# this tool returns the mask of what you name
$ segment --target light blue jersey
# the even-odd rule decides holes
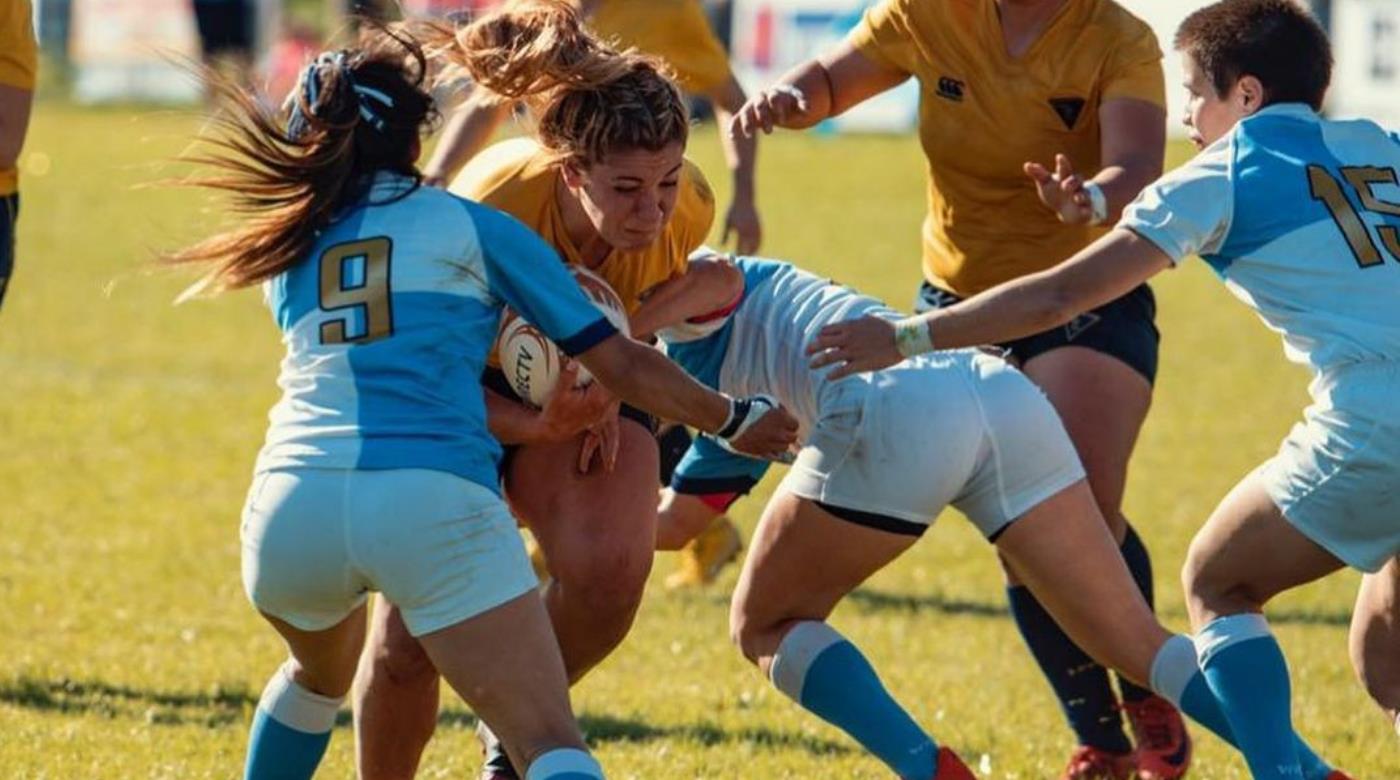
[[[495,337],[502,305],[509,304],[570,354],[583,352],[617,332],[583,294],[557,255],[543,240],[509,216],[435,188],[413,188],[411,179],[381,172],[366,201],[350,208],[324,229],[306,259],[264,284],[265,296],[283,336],[286,352],[278,381],[284,394],[270,413],[271,425],[257,464],[258,472],[295,467],[350,469],[430,469],[452,473],[496,490],[500,446],[488,432],[480,376]]]
[[[735,262],[745,277],[743,299],[720,330],[698,340],[667,344],[667,354],[698,381],[714,389],[740,398],[761,393],[774,396],[799,420],[799,441],[805,441],[820,415],[823,403],[834,388],[852,380],[827,381],[828,369],[814,371],[809,367],[804,348],[824,325],[869,314],[897,320],[901,315],[880,302],[781,261],[742,257]],[[744,492],[762,476],[769,463],[730,453],[702,435],[697,439],[674,472],[672,486],[684,493]]]
[[[1228,134],[1187,163],[1148,187],[1125,211],[1120,224],[1159,246],[1175,263],[1194,253],[1203,257],[1225,281],[1229,289],[1283,337],[1288,359],[1310,366],[1320,378],[1354,363],[1400,360],[1400,139],[1368,121],[1328,121],[1301,103],[1271,106],[1243,120]]]

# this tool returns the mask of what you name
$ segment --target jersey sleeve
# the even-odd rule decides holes
[[[1102,85],[1102,101],[1118,98],[1131,98],[1166,107],[1165,78],[1162,66],[1163,55],[1153,31],[1146,25],[1134,19],[1135,25],[1124,32],[1124,42],[1113,51],[1106,65]]]
[[[1212,254],[1224,244],[1232,219],[1234,198],[1231,165],[1234,145],[1228,137],[1206,149],[1189,162],[1148,185],[1125,210],[1118,226],[1130,230],[1155,244],[1176,263],[1193,254]]]
[[[748,493],[763,477],[770,465],[768,461],[746,457],[724,449],[710,436],[703,434],[695,437],[672,476],[670,488],[679,494],[704,496],[718,494],[744,495]]]
[[[661,49],[654,53],[669,63],[676,73],[677,78],[683,89],[694,94],[708,95],[714,93],[730,79],[731,71],[726,51],[711,29],[703,7],[698,0],[687,0],[676,7],[671,18],[665,21],[671,27]]]
[[[467,204],[476,227],[486,270],[488,289],[539,328],[569,356],[581,354],[618,331],[586,297],[553,248],[514,218],[501,212],[475,204]]]
[[[863,55],[878,63],[908,73],[916,73],[917,47],[914,28],[910,13],[911,0],[881,0],[865,12],[857,26],[848,34],[847,42]]]
[[[37,43],[34,36],[33,19],[29,0],[10,0],[0,4],[0,85],[31,91],[35,88],[37,67]]]

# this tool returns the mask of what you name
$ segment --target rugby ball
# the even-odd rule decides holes
[[[507,306],[502,316],[496,347],[501,369],[514,392],[523,400],[537,407],[542,407],[545,400],[553,390],[566,355],[535,326]],[[581,267],[570,268],[585,295],[622,334],[630,335],[625,307],[619,296],[601,277]],[[576,386],[587,385],[593,379],[586,369],[580,368]]]

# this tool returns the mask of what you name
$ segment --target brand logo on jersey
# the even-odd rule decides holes
[[[965,89],[965,83],[961,80],[946,76],[938,78],[936,93],[939,96],[956,102],[960,102],[964,99]]]
[[[1051,98],[1048,102],[1065,125],[1067,129],[1073,130],[1081,114],[1086,102],[1083,98],[1071,97]]]
[[[1063,327],[1066,341],[1073,341],[1078,337],[1095,325],[1101,320],[1101,316],[1092,312],[1087,312],[1077,316]]]

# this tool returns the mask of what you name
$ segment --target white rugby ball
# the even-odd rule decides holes
[[[542,407],[557,381],[565,356],[540,330],[507,306],[502,316],[496,347],[501,369],[511,387],[520,398],[537,407]],[[585,295],[623,335],[630,335],[625,307],[619,296],[601,277],[581,267],[570,267]],[[592,381],[591,375],[581,367],[579,371],[576,386],[582,386]]]

